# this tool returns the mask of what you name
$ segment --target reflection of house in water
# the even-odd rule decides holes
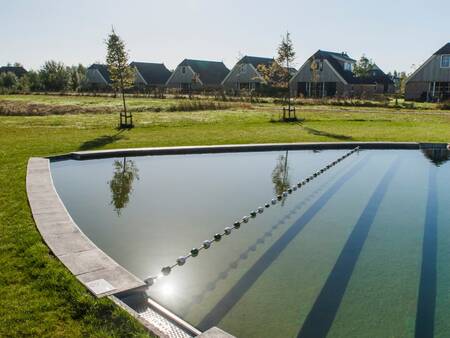
[[[450,152],[448,148],[443,146],[442,147],[430,148],[422,149],[422,152],[426,158],[427,158],[433,163],[437,166],[439,166],[448,161],[450,157]]]
[[[138,169],[135,164],[133,160],[127,160],[125,156],[122,161],[117,160],[113,162],[114,170],[113,177],[108,183],[110,187],[111,193],[111,205],[113,205],[116,212],[120,217],[121,210],[125,208],[129,201],[130,195],[133,189],[133,183],[135,179],[139,180]]]

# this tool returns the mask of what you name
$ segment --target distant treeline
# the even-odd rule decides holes
[[[13,71],[0,73],[0,92],[32,92],[47,91],[51,92],[78,91],[82,91],[88,88],[88,83],[86,77],[86,67],[80,64],[76,66],[65,66],[62,62],[52,61],[48,61],[37,71],[31,70],[18,76]],[[19,63],[11,67],[21,67]]]

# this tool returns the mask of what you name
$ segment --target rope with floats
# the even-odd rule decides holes
[[[274,198],[269,202],[264,204],[264,207],[260,206],[255,210],[251,211],[249,215],[244,216],[240,221],[235,221],[232,226],[225,227],[222,233],[217,233],[210,239],[203,241],[200,247],[191,249],[188,255],[178,257],[174,264],[163,267],[158,275],[146,278],[144,281],[149,286],[153,285],[155,281],[166,276],[168,276],[175,267],[184,266],[188,259],[197,257],[201,251],[209,249],[215,242],[219,242],[223,238],[232,234],[232,232],[239,229],[242,225],[247,223],[252,219],[256,218],[258,214],[261,214],[272,205],[276,205],[280,201],[307,184],[351,155],[361,148],[358,146],[309,176],[281,193]]]

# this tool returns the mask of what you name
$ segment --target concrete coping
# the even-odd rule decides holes
[[[49,160],[44,158],[30,158],[28,164],[27,171],[26,186],[29,204],[37,227],[42,237],[55,256],[97,297],[101,297],[131,290],[137,290],[146,288],[145,283],[122,267],[95,245],[80,229],[70,216],[59,196],[54,186],[50,170]]]
[[[196,154],[219,153],[248,152],[271,151],[294,150],[325,150],[348,149],[354,148],[358,146],[362,149],[418,149],[427,144],[414,142],[324,142],[322,143],[287,143],[265,144],[249,144],[227,145],[201,146],[163,147],[141,148],[118,149],[95,151],[80,151],[58,156],[52,157],[51,160],[59,160],[68,159],[83,160],[105,158],[131,156],[162,155]],[[447,147],[445,142],[440,144],[432,144],[441,147]]]

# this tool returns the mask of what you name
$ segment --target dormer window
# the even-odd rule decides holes
[[[441,58],[441,68],[450,68],[450,55],[442,55]]]
[[[344,70],[349,71],[353,71],[353,67],[352,63],[348,62],[344,62]]]

